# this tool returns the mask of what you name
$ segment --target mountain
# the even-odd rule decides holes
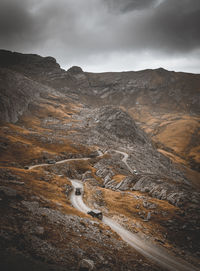
[[[200,80],[200,76],[195,74],[181,73],[170,72],[161,68],[156,70],[146,70],[137,72],[105,73],[96,74],[83,72],[80,67],[73,67],[66,71],[60,68],[55,59],[51,57],[43,57],[36,55],[27,55],[1,50],[0,55],[1,62],[0,66],[22,74],[30,79],[51,87],[62,93],[70,93],[78,95],[80,101],[90,106],[114,105],[123,107],[129,112],[138,123],[152,138],[158,149],[175,162],[181,163],[190,168],[198,171],[200,159],[199,154],[199,140]],[[176,132],[176,136],[168,136]],[[187,130],[187,135],[183,132]]]
[[[145,257],[121,239],[113,230],[112,223],[118,223],[132,234],[153,244],[171,251],[175,255],[186,260],[195,266],[199,266],[199,244],[200,214],[199,155],[200,75],[170,72],[163,69],[115,73],[86,73],[79,67],[75,66],[66,71],[61,68],[54,58],[0,50],[0,154],[0,194],[1,216],[0,228],[1,270],[23,269],[40,270],[165,270],[172,267],[160,265],[161,260],[153,261]],[[101,210],[107,220],[99,221],[80,211],[85,208]],[[84,196],[81,185],[81,195],[73,197],[75,179],[84,187]],[[81,207],[81,196],[88,207]],[[111,218],[114,222],[106,224]]]

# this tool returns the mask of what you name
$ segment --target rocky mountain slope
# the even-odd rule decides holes
[[[78,67],[73,67],[67,71],[62,70],[53,58],[49,57],[44,58],[37,55],[26,55],[0,50],[0,116],[1,120],[0,139],[0,202],[1,208],[0,239],[1,258],[0,265],[2,270],[14,270],[16,266],[23,270],[113,270],[163,270],[157,263],[142,256],[120,239],[118,235],[100,221],[78,211],[71,206],[70,197],[72,189],[71,179],[77,179],[84,184],[84,199],[88,206],[99,210],[145,240],[149,240],[156,245],[164,247],[195,266],[199,266],[200,192],[198,169],[199,155],[199,101],[200,75],[169,72],[163,69],[134,72],[94,74],[84,72]]]
[[[111,101],[114,103],[129,107],[137,105],[144,106],[148,106],[152,111],[157,112],[168,111],[173,112],[182,112],[199,113],[200,100],[198,95],[200,90],[200,79],[198,75],[171,72],[160,68],[155,70],[147,70],[136,72],[110,73],[96,74],[87,73],[91,88],[91,92],[100,96],[102,102]]]
[[[200,159],[199,154],[199,119],[200,97],[200,76],[191,74],[170,72],[163,69],[149,70],[137,72],[111,73],[95,74],[87,73],[90,88],[88,88],[83,94],[84,103],[89,101],[90,105],[94,104],[101,105],[109,104],[114,105],[119,105],[126,109],[146,132],[149,133],[159,149],[163,150],[168,156],[176,162],[181,163],[193,169],[198,171]]]
[[[40,95],[44,95],[48,92],[49,93],[53,92],[53,90],[33,80],[28,78],[22,74],[6,69],[2,68],[0,70],[0,97],[1,101],[0,106],[0,120],[8,122],[16,122],[21,115],[28,109],[29,104],[40,97]]]
[[[150,134],[158,149],[167,155],[176,162],[180,163],[194,170],[199,170],[199,164],[200,160],[199,153],[199,129],[200,87],[200,76],[194,74],[170,72],[163,69],[151,70],[146,70],[137,72],[105,73],[96,74],[83,72],[80,67],[73,67],[66,71],[60,68],[59,64],[51,57],[41,57],[37,55],[28,55],[2,50],[0,50],[0,67],[7,68],[20,73],[36,81],[49,86],[63,93],[69,93],[78,95],[78,99],[84,103],[91,106],[114,105],[124,107],[145,131]],[[179,138],[179,144],[177,144],[177,138]],[[176,132],[176,136],[172,135]]]

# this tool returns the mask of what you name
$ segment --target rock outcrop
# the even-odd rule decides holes
[[[120,139],[125,140],[129,142],[143,144],[149,143],[148,139],[144,132],[136,125],[134,121],[130,116],[129,114],[122,110],[122,109],[110,106],[105,106],[100,109],[97,116],[96,115],[97,122],[96,120],[97,124],[96,129],[101,133],[105,133],[108,138],[114,136]]]
[[[48,92],[49,93],[53,90],[37,82],[30,79],[23,75],[16,72],[10,71],[12,70],[4,69],[0,68],[0,120],[8,122],[16,122],[21,115],[28,109],[28,105],[33,101],[39,98],[41,93],[44,95]]]
[[[36,81],[54,88],[61,91],[66,91],[73,87],[77,86],[80,78],[77,78],[77,69],[80,73],[80,68],[78,67],[73,68],[67,72],[59,67],[60,66],[53,57],[42,57],[38,55],[34,54],[23,54],[15,52],[12,52],[4,50],[0,50],[0,67],[9,69],[16,72],[20,73]],[[80,81],[83,83],[83,80]]]

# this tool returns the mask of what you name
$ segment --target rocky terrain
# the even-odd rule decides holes
[[[1,258],[1,270],[14,270],[16,265],[21,270],[104,270],[163,270],[157,263],[142,256],[126,243],[107,226],[100,221],[78,211],[71,205],[70,195],[73,188],[70,179],[77,179],[84,183],[84,200],[90,208],[98,209],[131,232],[159,246],[164,247],[176,256],[182,258],[196,266],[200,266],[199,259],[200,255],[199,246],[200,218],[199,205],[200,201],[199,168],[199,135],[200,75],[170,72],[162,69],[133,72],[93,74],[84,72],[78,67],[73,67],[67,71],[62,70],[52,57],[43,57],[36,55],[26,55],[0,50],[0,118],[1,122],[0,137],[0,195],[1,215],[0,230]]]
[[[112,105],[125,108],[137,122],[152,138],[159,150],[176,162],[180,163],[198,172],[200,159],[199,154],[199,136],[200,80],[200,76],[195,74],[183,73],[178,73],[162,69],[150,70],[146,70],[137,72],[103,73],[98,74],[83,72],[81,68],[75,66],[66,71],[61,68],[54,58],[50,57],[43,57],[36,55],[28,55],[2,50],[0,50],[0,67],[8,69],[20,73],[33,80],[55,89],[61,93],[70,94],[83,103],[93,107],[105,105]],[[198,175],[193,177],[198,180]]]
[[[16,122],[23,112],[27,110],[29,104],[40,96],[40,94],[44,95],[48,92],[48,93],[52,91],[51,89],[32,80],[28,78],[23,75],[13,71],[5,69],[0,69],[0,83],[1,81],[0,90],[1,95],[0,120],[3,121],[12,122]]]

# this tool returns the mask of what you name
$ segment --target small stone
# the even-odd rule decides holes
[[[14,184],[19,185],[24,185],[26,183],[19,181],[10,181]]]
[[[35,229],[35,233],[39,235],[43,235],[44,233],[44,228],[40,226],[37,226]]]
[[[0,192],[3,192],[6,196],[11,197],[16,197],[17,195],[17,191],[14,189],[4,186],[0,186]]]
[[[151,216],[151,212],[148,212],[147,216],[147,220],[150,220]]]
[[[94,262],[92,260],[86,259],[82,259],[80,263],[79,262],[79,266],[78,270],[81,271],[90,271],[95,270],[94,267],[95,269]]]

